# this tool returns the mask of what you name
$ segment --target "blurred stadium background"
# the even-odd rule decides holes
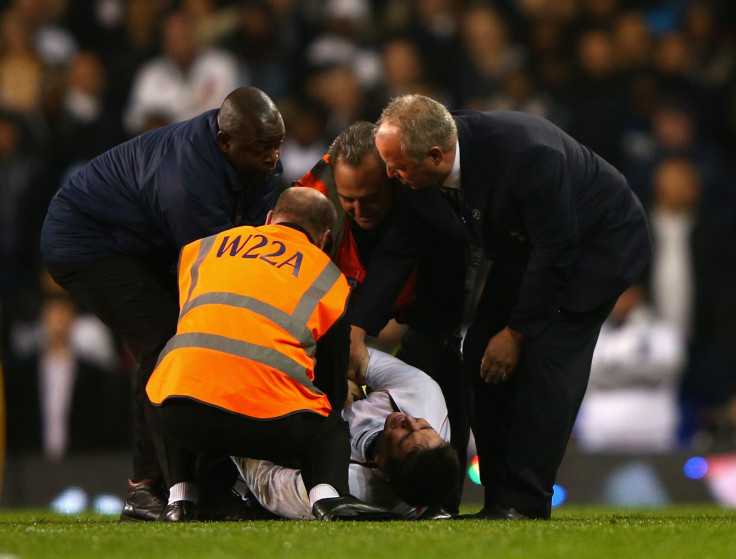
[[[101,324],[74,306],[43,272],[37,241],[48,202],[64,179],[100,152],[138,133],[219,106],[226,93],[242,84],[260,87],[274,99],[284,115],[288,135],[281,154],[287,183],[308,171],[340,130],[358,119],[375,120],[388,98],[413,91],[433,96],[453,108],[528,111],[550,119],[621,169],[650,212],[659,254],[665,255],[643,280],[643,304],[651,316],[630,322],[625,314],[613,327],[608,356],[602,348],[598,370],[617,370],[620,386],[593,379],[588,410],[573,438],[559,475],[555,502],[653,506],[683,502],[715,502],[736,508],[736,172],[733,165],[736,143],[736,2],[721,0],[0,0],[0,351],[6,399],[0,413],[0,470],[5,456],[0,507],[107,508],[116,515],[129,470],[129,355]],[[465,486],[465,503],[483,501],[471,467]],[[616,327],[638,324],[634,344],[615,337]]]

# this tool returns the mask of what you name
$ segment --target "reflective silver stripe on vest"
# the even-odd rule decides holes
[[[191,279],[189,292],[187,295],[187,303],[188,305],[199,278],[199,269],[203,261],[212,248],[217,238],[217,234],[212,236],[208,237],[201,240],[197,256],[191,268],[190,273]],[[183,313],[180,313],[180,320],[183,315]]]
[[[314,393],[320,395],[324,394],[315,387],[307,375],[306,369],[300,364],[274,349],[222,336],[202,333],[184,333],[175,335],[166,345],[159,357],[157,367],[168,353],[177,349],[187,348],[208,349],[248,359],[273,368],[285,374]]]
[[[217,304],[250,310],[277,324],[298,341],[310,357],[314,355],[316,347],[311,331],[307,328],[307,323],[321,300],[332,288],[339,279],[341,273],[335,265],[329,263],[305,292],[291,314],[284,311],[270,304],[251,297],[227,292],[211,292],[202,294],[187,302],[183,307],[180,314],[180,319],[188,312],[194,308],[205,305]],[[193,273],[192,281],[196,280]]]

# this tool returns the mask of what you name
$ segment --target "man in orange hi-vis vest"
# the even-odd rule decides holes
[[[181,449],[167,449],[167,482],[170,488],[169,502],[160,519],[175,522],[193,520],[197,518],[193,452],[203,452],[299,461],[315,517],[322,520],[390,518],[388,511],[365,504],[348,494],[349,434],[339,412],[347,394],[348,326],[343,319],[350,291],[346,279],[323,251],[337,214],[331,201],[313,189],[291,189],[284,192],[263,227],[238,227],[184,246],[179,262],[180,316],[176,334],[164,349],[145,390],[155,407],[168,440],[181,445]]]

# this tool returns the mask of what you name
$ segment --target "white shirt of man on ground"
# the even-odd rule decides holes
[[[450,429],[446,405],[438,384],[423,372],[385,353],[369,348],[369,360],[364,381],[369,390],[366,398],[354,402],[343,410],[342,415],[349,425],[351,442],[351,462],[349,472],[349,488],[352,495],[365,502],[388,509],[407,519],[418,517],[424,509],[407,505],[398,498],[376,464],[368,459],[367,452],[373,440],[387,428],[384,437],[391,436],[393,431],[403,440],[397,444],[417,444],[417,437],[426,438],[421,444],[450,443]],[[261,504],[272,512],[288,519],[313,519],[309,499],[302,480],[300,471],[280,466],[267,461],[233,457],[248,487]],[[416,431],[404,427],[410,423]]]

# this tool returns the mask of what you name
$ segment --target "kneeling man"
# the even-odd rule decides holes
[[[346,373],[349,347],[349,327],[342,321],[350,290],[345,278],[322,250],[337,215],[331,201],[313,189],[291,189],[283,193],[264,226],[235,228],[184,246],[180,257],[179,282],[181,310],[176,334],[163,349],[146,389],[167,437],[181,447],[167,448],[165,476],[170,488],[169,502],[160,520],[179,522],[196,519],[196,489],[193,484],[195,452],[245,455],[274,460],[297,460],[302,468],[310,509],[317,519],[377,519],[384,511],[365,505],[348,494],[349,439],[347,425],[338,413],[347,393]]]

